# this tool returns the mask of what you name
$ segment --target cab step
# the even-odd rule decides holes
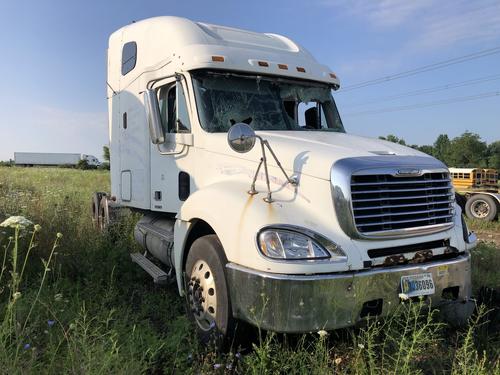
[[[167,273],[142,254],[138,252],[130,254],[132,261],[137,264],[151,276],[156,284],[164,284],[168,283],[169,279],[169,274]]]

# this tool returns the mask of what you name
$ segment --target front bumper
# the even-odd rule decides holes
[[[465,311],[470,312],[471,280],[471,271],[470,254],[465,254],[453,259],[386,268],[380,268],[364,271],[329,274],[305,275],[292,275],[276,274],[253,270],[233,263],[227,264],[227,274],[233,313],[233,317],[247,321],[263,329],[289,333],[309,332],[323,329],[328,330],[351,326],[363,319],[362,311],[370,301],[381,300],[379,317],[393,312],[400,302],[399,294],[401,276],[422,273],[431,273],[435,284],[435,293],[427,298],[433,307],[446,302],[449,307],[449,299],[443,299],[443,290],[447,288],[458,287],[458,293],[453,303],[468,305]]]

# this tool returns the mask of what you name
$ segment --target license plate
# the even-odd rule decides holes
[[[403,293],[410,297],[425,295],[430,295],[435,293],[435,288],[431,273],[421,273],[423,274],[410,275],[401,277],[401,289]]]

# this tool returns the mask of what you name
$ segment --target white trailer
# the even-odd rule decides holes
[[[318,63],[306,50],[287,37],[218,26],[175,17],[159,17],[133,23],[113,33],[109,40],[107,77],[111,158],[111,194],[96,193],[94,199],[95,222],[104,227],[109,219],[110,205],[129,208],[143,214],[135,229],[135,238],[144,248],[144,254],[132,254],[132,258],[158,282],[175,281],[180,294],[186,297],[191,317],[202,337],[228,334],[237,318],[267,329],[283,332],[305,332],[350,326],[370,316],[382,316],[393,312],[402,297],[426,299],[453,319],[464,321],[472,312],[469,250],[475,246],[475,237],[466,227],[455,201],[447,167],[439,161],[416,150],[394,143],[346,134],[333,97],[340,86],[338,77],[326,66]]]
[[[14,157],[15,165],[22,166],[49,166],[72,165],[77,165],[82,160],[86,160],[89,165],[95,166],[99,166],[100,164],[99,160],[94,156],[90,155],[75,153],[67,153],[25,152],[15,152]]]

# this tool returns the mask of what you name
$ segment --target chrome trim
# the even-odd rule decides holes
[[[406,181],[392,181],[390,182],[372,182],[356,183],[352,183],[351,186],[358,186],[375,185],[388,184],[392,185],[403,184],[408,184],[408,182]],[[416,184],[420,183],[424,183],[443,182],[443,180],[422,180],[420,181],[416,180],[418,181],[412,181],[412,183],[416,183]],[[420,176],[421,175],[417,176],[420,177]]]
[[[424,191],[433,190],[438,190],[449,189],[453,186],[450,183],[449,185],[436,187],[427,188],[423,188],[403,189],[399,189],[396,191],[401,192]],[[372,194],[379,193],[394,192],[394,190],[387,189],[385,190],[380,190],[372,191],[374,190],[359,191],[351,192],[354,194]]]
[[[391,221],[391,223],[397,224],[406,223],[410,223],[424,221],[428,220],[428,218],[420,218],[418,219],[401,220],[395,221]],[[371,226],[383,224],[383,222],[377,223],[378,222],[374,223],[369,223],[357,224],[357,227],[367,226]],[[452,216],[454,215],[450,214],[448,215],[444,215],[432,217],[436,219],[449,218],[454,217]],[[411,229],[409,228],[404,228],[407,229]],[[374,232],[369,232],[372,233]]]
[[[269,261],[284,263],[309,263],[314,262],[343,263],[347,262],[348,258],[346,253],[339,245],[316,232],[307,228],[288,224],[276,224],[272,225],[267,225],[258,230],[255,239],[257,248],[260,255]],[[311,238],[319,244],[329,253],[329,257],[314,258],[288,259],[271,258],[262,253],[259,242],[259,237],[261,233],[268,230],[282,230],[294,232],[304,235]],[[336,251],[339,251],[345,255],[343,256],[335,254]]]
[[[383,300],[381,316],[385,316],[393,312],[399,304],[400,283],[402,276],[426,272],[431,273],[435,284],[435,293],[427,298],[433,306],[440,306],[444,311],[448,308],[455,312],[465,307],[471,296],[470,255],[465,254],[447,261],[436,261],[427,263],[339,273],[304,275],[276,274],[252,269],[233,263],[226,264],[226,273],[232,308],[234,317],[247,321],[261,328],[282,332],[309,332],[323,329],[327,330],[351,326],[363,319],[360,315],[364,303],[379,299]],[[443,300],[442,293],[444,288],[459,286],[459,295],[456,301]],[[467,306],[463,315],[471,314],[472,310]]]
[[[375,268],[367,270],[340,272],[335,273],[313,274],[287,274],[275,273],[254,269],[234,263],[230,262],[226,264],[226,268],[235,270],[267,279],[279,280],[298,281],[332,280],[359,277],[371,276],[381,274],[386,274],[419,271],[427,271],[431,268],[438,266],[448,266],[461,264],[471,256],[469,255],[463,255],[456,258],[440,261],[426,263],[412,264],[391,267]]]
[[[406,205],[394,205],[380,206],[376,206],[360,207],[354,208],[355,211],[364,210],[375,209],[396,208],[408,207],[407,203]],[[442,204],[448,204],[451,202],[448,200],[444,201],[433,201],[433,204],[437,205]],[[429,204],[427,203],[415,203],[411,205],[414,206],[424,206]],[[451,197],[451,194],[447,195]]]
[[[382,156],[370,156],[354,158],[347,158],[336,161],[331,169],[331,181],[332,197],[337,218],[341,228],[350,238],[365,240],[405,238],[435,233],[447,230],[454,226],[454,222],[448,223],[436,224],[418,227],[372,232],[367,234],[359,232],[354,221],[354,212],[351,191],[351,177],[358,175],[377,175],[381,174],[394,175],[400,170],[418,170],[422,175],[428,173],[449,173],[447,167],[437,159],[425,156],[409,156],[386,155]],[[355,201],[362,202],[379,201],[383,198],[366,198]],[[433,194],[427,197],[450,197],[454,194],[448,193],[446,194]],[[411,199],[416,199],[422,196],[394,197],[394,200]]]
[[[446,211],[450,211],[450,207],[444,207],[446,208],[433,209],[421,211],[411,211],[405,212],[391,213],[391,216],[401,216],[414,214],[418,214],[430,212]],[[380,217],[385,215],[383,214],[371,214],[369,215],[356,215],[357,218],[367,218]],[[411,220],[406,220],[403,222],[407,222],[420,221],[420,219],[415,220],[415,219]],[[367,225],[377,225],[375,224],[372,223],[368,224],[358,224],[358,226]],[[452,215],[445,215],[448,216],[454,216]],[[440,218],[439,216],[435,218]]]
[[[404,197],[392,197],[391,200],[397,200],[416,199],[423,197],[421,196],[406,196]],[[385,198],[368,198],[366,199],[356,199],[357,202],[361,202],[376,201],[382,200]],[[455,195],[451,193],[446,193],[448,194],[436,194],[426,196],[431,198],[436,197],[442,197],[446,196],[449,197]]]

